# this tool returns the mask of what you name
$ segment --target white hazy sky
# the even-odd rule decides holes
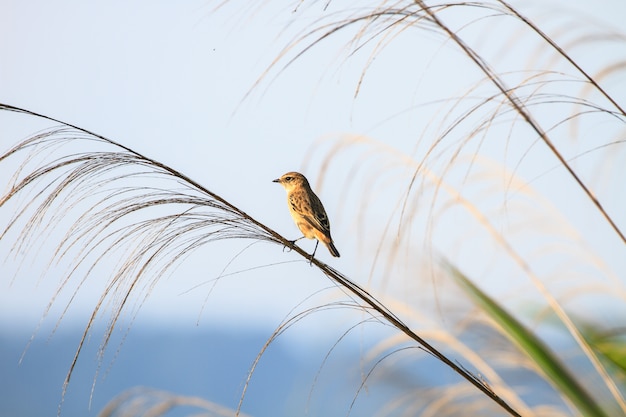
[[[234,1],[213,14],[213,2],[202,0],[181,2],[169,1],[0,1],[0,102],[18,106],[74,124],[112,139],[179,170],[289,237],[298,235],[287,214],[283,190],[270,181],[288,170],[301,170],[310,145],[317,139],[346,132],[399,137],[398,143],[409,136],[396,124],[383,122],[426,97],[415,98],[413,86],[406,98],[406,77],[422,65],[423,51],[404,52],[401,61],[374,67],[360,98],[354,101],[355,76],[359,75],[366,56],[344,61],[343,36],[312,51],[275,79],[276,71],[244,100],[244,96],[286,43],[305,25],[293,24],[298,18],[311,20],[316,14],[333,12],[340,2],[335,2],[323,13],[323,1],[290,14],[275,1],[249,11],[250,2]],[[244,320],[261,319],[268,304],[284,313],[313,289],[326,286],[318,274],[300,262],[242,274],[219,283],[204,314],[217,317],[240,313]],[[242,246],[221,250],[216,244],[180,267],[145,306],[145,314],[157,317],[199,316],[205,291],[185,291],[197,283],[213,278]],[[5,276],[0,284],[0,317],[5,322],[21,316],[31,322],[39,317],[58,281],[47,277],[39,282],[26,265],[10,287]],[[360,266],[349,222],[333,222],[333,233],[343,257],[334,260],[321,248],[321,258],[353,277],[368,270]],[[597,1],[589,11],[589,1],[569,2],[574,7],[618,27],[626,16],[626,1]],[[299,258],[258,244],[228,268],[232,271]],[[4,149],[44,125],[13,116],[1,115],[1,144]],[[320,192],[331,218],[341,218],[339,190],[328,181]],[[462,78],[452,63],[440,81]],[[421,93],[441,86],[427,84],[416,74]],[[9,176],[8,165],[1,165],[0,179]],[[422,45],[434,54],[439,46]],[[299,294],[286,300],[276,294]],[[292,29],[281,33],[288,22]],[[317,167],[307,168],[314,176]],[[207,258],[212,264],[205,272]],[[302,246],[313,249],[310,241]]]

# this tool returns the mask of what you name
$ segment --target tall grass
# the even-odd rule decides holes
[[[626,414],[623,316],[626,297],[623,273],[615,269],[624,257],[624,205],[620,166],[604,164],[616,153],[623,152],[624,96],[611,82],[623,72],[624,57],[614,53],[603,62],[588,62],[576,51],[626,37],[619,33],[588,24],[554,28],[504,1],[427,4],[421,1],[379,2],[346,9],[337,2],[295,2],[294,13],[320,15],[285,47],[250,91],[250,96],[271,77],[279,77],[316,48],[328,48],[364,65],[354,84],[355,103],[372,98],[368,93],[403,84],[414,103],[384,123],[401,125],[402,138],[373,138],[363,133],[336,135],[312,144],[306,171],[316,170],[319,186],[331,180],[345,197],[339,217],[349,228],[363,261],[363,279],[353,279],[315,258],[312,264],[347,296],[341,301],[293,311],[276,330],[254,361],[239,404],[267,347],[294,324],[318,311],[348,308],[396,330],[390,338],[378,340],[361,358],[368,364],[352,404],[367,387],[378,387],[375,376],[392,369],[395,361],[417,362],[425,351],[460,377],[448,384],[408,389],[380,408],[383,415],[542,415],[610,416]],[[65,233],[50,261],[70,257],[73,261],[58,290],[71,292],[70,304],[98,265],[118,259],[87,324],[64,383],[65,390],[95,320],[109,306],[111,317],[101,347],[105,349],[122,313],[137,310],[161,278],[193,252],[228,239],[264,241],[308,257],[306,252],[248,213],[254,208],[239,208],[181,172],[114,141],[75,126],[7,104],[0,108],[61,124],[22,141],[0,157],[0,162],[21,161],[0,202],[0,207],[18,200],[18,210],[6,218],[1,239],[18,229],[11,254],[37,252],[40,235],[62,227]],[[414,54],[430,65],[417,77],[399,81],[376,78],[378,62]],[[438,73],[453,55],[458,77],[438,89]],[[549,384],[553,398],[542,404],[526,394],[535,384]],[[567,338],[567,356],[549,336],[553,332]],[[420,53],[423,42],[434,42],[436,52],[427,57]],[[434,83],[428,101],[421,101],[419,92]],[[570,204],[581,208],[584,217],[566,214]],[[593,231],[606,230],[599,243]],[[396,43],[415,50],[393,50]],[[607,307],[615,322],[604,320]],[[333,39],[348,40],[337,49]],[[116,401],[111,407],[124,408],[124,401]]]
[[[106,349],[117,323],[132,297],[146,298],[164,274],[190,252],[212,242],[227,239],[250,239],[275,243],[294,250],[304,257],[310,257],[305,251],[219,196],[177,171],[106,138],[66,124],[67,127],[49,130],[27,139],[0,156],[0,162],[17,156],[25,161],[16,174],[8,191],[0,201],[0,207],[22,193],[36,190],[35,196],[22,205],[8,221],[0,239],[16,227],[21,227],[17,240],[11,251],[27,253],[32,251],[41,234],[59,226],[73,208],[80,207],[82,214],[68,228],[51,259],[74,255],[74,264],[59,287],[58,293],[64,290],[75,274],[84,267],[83,277],[78,280],[66,309],[98,265],[117,253],[124,254],[94,308],[83,333],[64,382],[63,395],[67,388],[83,347],[102,309],[111,303],[111,317],[102,342],[102,350]],[[406,325],[399,317],[360,286],[330,266],[312,257],[311,263],[348,293],[356,298],[353,307],[383,319],[467,380],[513,415],[519,415],[485,383],[439,351]],[[88,151],[82,152],[63,149],[67,146],[73,149],[83,141],[88,142]],[[7,105],[0,105],[5,110],[45,117]],[[281,333],[280,328],[268,342]],[[30,161],[38,161],[35,167],[30,166]],[[44,153],[43,162],[37,157]],[[102,151],[93,150],[103,145]]]

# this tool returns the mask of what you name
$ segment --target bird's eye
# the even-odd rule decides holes
[[[284,179],[288,182],[292,180],[293,178],[290,176],[289,176]]]

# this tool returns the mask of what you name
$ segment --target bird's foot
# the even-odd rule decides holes
[[[295,245],[296,242],[304,238],[304,236],[301,237],[293,240],[288,240],[288,241],[291,245]],[[286,250],[284,249],[288,249],[288,252],[292,250],[292,248],[285,245],[283,248],[283,252]]]
[[[284,245],[283,250],[284,253],[287,248],[287,252],[293,251],[291,250],[294,248],[289,247],[286,245]],[[294,245],[297,240],[289,240],[288,242],[292,245]]]
[[[288,241],[291,245],[295,245],[296,242],[304,238],[306,236],[303,236],[294,240],[288,240]],[[284,249],[288,249],[288,252],[292,250],[292,248],[288,248],[286,244],[283,248],[283,252],[286,250]]]

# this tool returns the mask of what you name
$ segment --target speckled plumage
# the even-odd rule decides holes
[[[302,174],[295,172],[290,172],[273,181],[281,184],[287,192],[288,207],[291,215],[295,223],[306,238],[311,239],[316,239],[324,243],[327,247],[332,256],[339,257],[340,255],[333,242],[330,231],[330,223],[325,210],[320,200],[312,190],[307,180]]]

